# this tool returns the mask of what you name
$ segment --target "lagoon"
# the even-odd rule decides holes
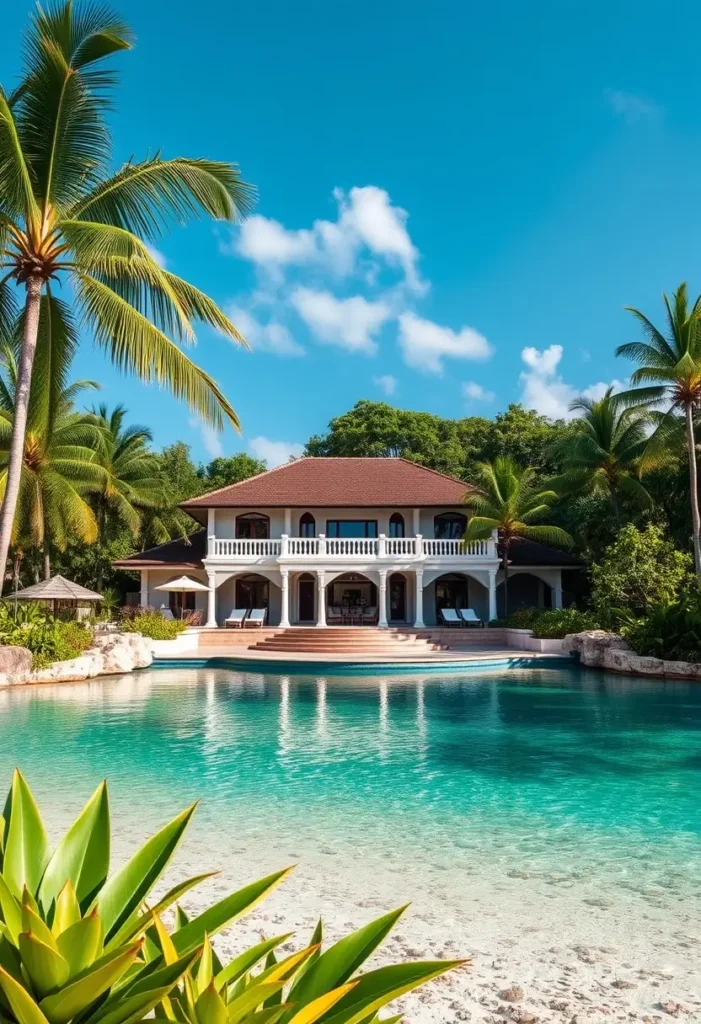
[[[410,1021],[458,1020],[498,1009],[498,990],[513,981],[524,986],[530,1011],[553,1021],[600,1003],[601,1018],[648,1011],[663,997],[701,1010],[701,988],[694,965],[701,950],[701,685],[628,679],[573,667],[446,674],[280,675],[213,669],[153,670],[95,683],[8,689],[0,693],[0,766],[8,780],[13,765],[20,764],[53,828],[65,827],[103,775],[109,778],[117,836],[116,859],[193,799],[203,798],[181,856],[181,869],[222,868],[223,878],[209,885],[227,888],[294,861],[300,867],[278,896],[240,928],[240,937],[279,923],[308,928],[321,910],[334,933],[408,899],[414,901],[393,953],[474,954],[474,969],[409,1001]],[[630,987],[611,985],[620,975]]]

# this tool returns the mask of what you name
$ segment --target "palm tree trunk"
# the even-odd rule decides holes
[[[50,541],[50,535],[47,527],[45,524],[44,529],[43,554],[44,580],[50,580],[51,576],[51,564]]]
[[[97,593],[102,593],[104,575],[102,554],[103,548],[104,533],[106,524],[106,513],[104,500],[99,495],[98,524],[98,535],[96,543],[97,558],[98,558],[96,573],[96,589]]]
[[[27,281],[22,346],[17,379],[15,403],[6,488],[0,516],[0,595],[4,586],[6,566],[20,486],[33,363],[37,344],[41,303],[42,279],[32,275]]]
[[[507,540],[504,544],[503,562],[504,582],[504,618],[508,618],[509,613],[508,606],[508,552],[509,544]]]
[[[697,576],[701,576],[701,519],[699,511],[697,468],[693,414],[693,409],[691,403],[686,403],[685,408],[689,462],[690,492],[691,500],[693,542],[695,568]]]

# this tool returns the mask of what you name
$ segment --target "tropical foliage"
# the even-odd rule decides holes
[[[212,947],[211,938],[259,903],[285,879],[290,869],[278,871],[223,898],[191,919],[179,904],[182,897],[210,876],[205,874],[179,881],[157,900],[150,895],[166,869],[194,813],[195,804],[187,808],[152,837],[118,870],[110,874],[110,815],[107,783],[101,784],[53,851],[38,808],[24,776],[15,770],[0,829],[0,1003],[3,1020],[19,1024],[128,1024],[150,1016],[194,1024],[313,1024],[323,1018],[329,1024],[355,1024],[379,1020],[378,1011],[399,996],[443,974],[465,961],[433,961],[392,965],[358,974],[360,968],[388,935],[406,908],[399,908],[324,949],[321,922],[309,942],[278,959],[275,952],[290,940],[291,932],[264,939],[224,966]],[[163,917],[175,910],[173,928],[168,932]]]
[[[18,498],[32,374],[43,300],[52,303],[51,329],[68,332],[64,304],[53,302],[56,281],[74,296],[73,315],[122,371],[167,387],[210,424],[238,423],[236,413],[213,379],[190,360],[181,347],[195,340],[195,323],[206,323],[240,344],[244,339],[220,308],[199,289],[160,266],[149,246],[171,224],[202,216],[231,221],[250,209],[254,194],[233,164],[198,158],[152,156],[111,169],[111,133],[106,116],[115,82],[110,60],[132,46],[129,26],[103,6],[65,0],[33,15],[26,40],[21,84],[12,92],[0,91],[0,336],[7,342],[18,329],[21,333],[14,415],[0,528],[0,565],[6,562]],[[16,308],[18,290],[23,309]]]
[[[594,613],[573,606],[568,608],[552,609],[523,608],[516,611],[504,620],[499,620],[498,624],[512,628],[531,629],[535,638],[551,639],[562,638],[568,634],[599,628],[599,621]]]
[[[491,463],[482,463],[477,470],[477,482],[480,490],[468,492],[465,502],[472,512],[465,539],[486,539],[496,530],[498,534],[504,577],[504,598],[505,614],[508,615],[508,586],[510,546],[513,540],[520,537],[548,544],[569,547],[573,542],[569,534],[558,526],[545,524],[540,521],[547,516],[558,497],[556,491],[541,488],[533,468],[522,468],[507,456],[499,456]]]
[[[71,659],[79,656],[91,645],[93,636],[91,629],[87,625],[74,621],[62,621],[49,614],[45,610],[33,603],[11,602],[0,602],[0,643],[4,645],[24,647],[32,653],[32,668],[42,668],[53,662]]]
[[[153,640],[166,640],[173,639],[185,630],[189,624],[187,619],[166,619],[158,610],[143,608],[133,609],[134,614],[130,614],[131,609],[124,609],[125,613],[120,618],[120,631],[138,633]]]
[[[701,661],[701,594],[697,584],[688,588],[675,600],[664,600],[648,606],[645,616],[624,625],[621,631],[632,648],[637,654],[665,659],[697,662]]]

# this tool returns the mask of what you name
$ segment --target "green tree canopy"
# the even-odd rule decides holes
[[[230,457],[217,457],[198,470],[198,475],[202,481],[203,491],[214,490],[240,482],[265,471],[267,467],[265,462],[254,457],[244,452],[240,452]]]

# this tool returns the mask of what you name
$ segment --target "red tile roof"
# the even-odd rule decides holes
[[[303,458],[240,482],[189,500],[181,504],[184,509],[193,510],[211,507],[402,507],[455,506],[461,503],[470,486],[452,477],[401,458]]]

